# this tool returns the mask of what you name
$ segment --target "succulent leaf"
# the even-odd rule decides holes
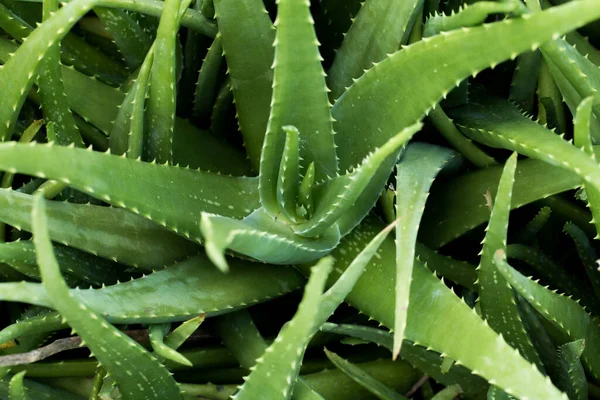
[[[148,398],[167,399],[177,399],[182,397],[175,381],[166,369],[160,364],[140,345],[114,327],[108,324],[103,318],[72,296],[61,275],[48,234],[43,197],[37,196],[32,213],[32,223],[37,257],[44,286],[52,297],[52,305],[58,309],[73,329],[86,341],[87,345],[119,385],[120,391],[125,398],[134,399],[142,391]]]

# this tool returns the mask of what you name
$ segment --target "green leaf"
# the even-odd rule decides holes
[[[578,400],[588,399],[588,385],[586,375],[580,360],[582,354],[585,346],[585,341],[582,339],[563,344],[558,349],[559,368],[562,370],[561,383],[566,389],[569,399]]]
[[[218,34],[210,46],[204,59],[198,75],[194,96],[194,101],[193,114],[202,121],[206,121],[209,119],[218,89],[219,75],[223,58],[223,54],[222,35]],[[238,113],[241,111],[238,108]]]
[[[224,255],[226,249],[257,260],[274,264],[289,264],[310,262],[326,255],[339,243],[340,235],[338,226],[334,224],[317,238],[306,238],[296,235],[290,226],[280,220],[271,217],[264,209],[260,208],[241,221],[215,214],[201,213],[201,226],[207,253],[213,263],[223,271],[227,271],[228,267]]]
[[[294,317],[283,328],[273,343],[265,351],[262,357],[256,360],[256,364],[240,389],[232,398],[237,400],[254,399],[260,397],[290,399],[293,385],[298,375],[302,358],[309,340],[319,327],[317,314],[320,307],[322,294],[326,283],[327,277],[333,265],[333,258],[323,258],[313,269],[305,289],[303,298]]]
[[[422,0],[399,1],[395,0],[378,1],[368,0],[361,7],[344,37],[341,47],[336,51],[334,61],[328,72],[328,84],[331,90],[330,98],[335,99],[339,98],[350,85],[375,63],[381,62],[389,53],[395,52],[399,47],[417,11],[422,4]]]
[[[449,357],[443,357],[438,353],[426,350],[423,346],[416,345],[409,341],[405,341],[401,350],[401,358],[409,362],[421,371],[434,379],[438,382],[447,385],[459,384],[465,392],[478,398],[487,391],[489,386],[485,380],[473,374],[466,368],[453,363],[448,371],[444,371],[442,367]],[[392,333],[376,328],[358,325],[325,323],[321,328],[322,331],[346,335],[368,341],[387,348],[391,352],[393,349],[393,337]]]
[[[466,27],[476,26],[481,24],[492,14],[509,14],[517,10],[520,6],[519,2],[513,1],[499,2],[481,1],[470,5],[466,4],[456,13],[449,15],[434,15],[428,18],[424,26],[423,35],[425,37],[433,36],[441,33]]]
[[[600,361],[598,354],[598,347],[600,343],[600,330],[592,319],[576,301],[553,292],[548,289],[525,277],[508,265],[501,254],[496,254],[494,260],[500,272],[517,292],[523,296],[541,315],[566,334],[571,341],[585,339],[585,348],[582,355],[582,360],[587,370],[594,376],[598,376]]]
[[[536,47],[541,43],[600,17],[600,10],[594,0],[584,0],[572,2],[540,13],[525,14],[520,18],[508,19],[479,27],[456,30],[415,43],[393,54],[371,69],[360,78],[341,96],[332,109],[332,115],[335,119],[336,142],[340,171],[355,164],[365,153],[379,146],[398,131],[422,118],[445,95],[465,78],[489,67]],[[464,43],[469,43],[469,54],[477,54],[477,57],[464,57]]]
[[[123,10],[97,7],[92,9],[102,22],[104,27],[112,37],[124,59],[128,67],[133,70],[139,67],[142,63],[152,43],[149,36],[139,25],[136,21]]]
[[[442,390],[435,395],[431,400],[452,400],[463,393],[463,391],[460,385],[452,385]]]
[[[455,119],[465,134],[473,139],[490,146],[505,148],[546,162],[569,170],[580,176],[583,183],[594,196],[590,204],[593,215],[597,215],[595,220],[600,221],[600,167],[593,156],[572,145],[545,128],[523,116],[509,103],[499,100],[484,100],[479,103],[475,102],[455,113]],[[600,231],[600,222],[597,222],[597,230]],[[591,144],[585,147],[591,152]]]
[[[366,156],[362,161],[360,165],[350,170],[345,174],[316,186],[313,192],[313,196],[315,203],[315,209],[311,219],[293,226],[295,233],[302,236],[317,236],[339,219],[340,230],[343,237],[366,216],[373,206],[389,174],[391,167],[396,160],[403,147],[422,126],[419,122],[404,129],[394,136],[382,146]]]
[[[281,128],[285,131],[286,137],[283,152],[279,169],[279,174],[277,184],[277,200],[279,205],[279,209],[287,219],[296,222],[296,208],[298,193],[298,183],[300,180],[299,131],[293,126],[285,126]],[[314,169],[314,163],[311,163]]]
[[[401,160],[396,167],[396,217],[399,221],[396,227],[396,302],[395,313],[393,358],[397,357],[404,338],[404,333],[406,325],[406,317],[409,304],[409,297],[417,235],[422,213],[425,208],[425,203],[429,193],[429,189],[436,175],[456,154],[451,150],[431,145],[420,143],[416,143],[408,146]]]
[[[146,99],[148,92],[148,82],[150,77],[154,54],[154,47],[151,47],[143,61],[135,81],[120,105],[118,112],[109,137],[110,148],[111,152],[117,155],[121,155],[127,153],[127,157],[135,159],[140,158],[142,154],[144,125],[144,114],[146,103]]]
[[[70,283],[86,283],[100,286],[104,284],[115,284],[120,273],[125,269],[111,261],[105,260],[97,257],[66,246],[54,245],[53,248],[61,268],[61,272],[66,276],[66,280]],[[16,270],[33,279],[40,280],[40,274],[36,264],[35,251],[32,241],[15,241],[17,242],[4,243],[0,244],[0,261],[12,266]]]
[[[234,95],[240,128],[251,164],[254,170],[258,171],[264,135],[267,129],[272,92],[273,72],[271,68],[274,58],[273,44],[275,39],[275,30],[261,0],[215,0],[214,4],[225,56],[227,60],[228,72],[231,82]]]
[[[524,226],[519,235],[519,242],[528,243],[533,242],[539,232],[546,224],[551,215],[552,211],[551,207],[543,206],[540,210],[531,221],[530,221]]]
[[[557,39],[543,44],[541,50],[544,57],[547,60],[549,69],[569,107],[573,113],[581,101],[587,97],[592,96],[600,89],[600,72],[597,67],[563,39]],[[596,141],[600,134],[597,123],[600,116],[600,106],[594,105],[594,112],[596,119],[594,127],[592,130],[592,135]]]
[[[176,350],[198,329],[200,325],[204,322],[206,315],[202,314],[198,316],[185,321],[166,336],[164,343],[171,348]]]
[[[254,367],[256,360],[260,358],[266,350],[268,346],[255,325],[250,314],[247,310],[239,310],[237,312],[226,314],[218,318],[217,323],[217,328],[222,340],[226,347],[230,349],[240,363],[243,368],[250,370]],[[312,389],[300,375],[295,382],[292,398],[296,400],[323,400],[323,397]]]
[[[315,175],[317,182],[333,176],[337,173],[337,161],[327,89],[312,18],[309,9],[309,4],[302,0],[279,0],[276,23],[276,30],[272,104],[261,155],[259,182],[259,189],[262,205],[270,215],[275,216],[279,211],[277,204],[277,181],[285,140],[284,126],[288,125],[295,126],[299,132],[300,154],[301,159],[300,172],[303,176],[312,161],[315,165]]]
[[[507,257],[510,259],[516,259],[526,263],[532,267],[538,277],[547,284],[573,297],[592,310],[599,310],[600,305],[590,289],[589,285],[577,276],[573,276],[566,268],[555,261],[541,250],[533,247],[515,244],[512,244],[507,247]]]
[[[194,316],[205,313],[209,316],[214,316],[279,296],[301,287],[304,281],[300,274],[288,267],[252,264],[245,260],[233,259],[229,260],[230,270],[227,275],[212,267],[206,256],[197,256],[154,273],[122,283],[97,289],[71,289],[72,297],[83,303],[89,308],[112,323],[157,323],[182,321]],[[0,283],[0,299],[36,304],[52,308],[54,304],[49,292],[40,283]],[[223,292],[225,286],[227,291]]]
[[[537,365],[542,370],[542,363],[523,325],[511,287],[499,274],[494,263],[494,255],[496,251],[502,251],[502,254],[506,254],[507,234],[514,176],[517,164],[517,153],[513,154],[506,162],[498,187],[498,191],[493,206],[482,249],[480,263],[478,269],[479,301],[483,318],[489,322],[491,328],[504,336],[509,344],[520,351],[524,358]]]
[[[23,371],[16,374],[12,377],[10,381],[9,394],[9,400],[28,400],[30,397],[26,394],[23,381],[26,373],[27,372]]]
[[[76,204],[56,201],[47,203],[47,213],[50,235],[52,240],[120,263],[137,267],[144,270],[162,269],[166,266],[195,254],[200,250],[198,245],[178,235],[147,219],[123,209],[97,206],[86,204]],[[30,216],[33,204],[33,197],[16,191],[0,190],[0,221],[13,226],[20,230],[31,231],[31,223]]]
[[[427,269],[422,266],[420,262],[415,262],[407,322],[406,338],[416,343],[449,357],[510,393],[531,398],[549,398],[564,399],[564,397],[540,372],[524,359],[497,334],[472,310]],[[367,267],[366,272],[356,284],[346,301],[354,307],[389,328],[394,324],[394,270],[395,248],[393,240],[389,239],[383,242],[376,258]],[[332,254],[337,260],[336,266],[342,271],[357,253],[357,243],[363,243],[373,237],[381,228],[382,224],[371,218],[367,218],[342,241]],[[333,273],[332,280],[341,273],[336,269]],[[440,328],[439,321],[444,321],[444,326]],[[486,361],[481,357],[485,353]]]
[[[591,283],[592,288],[597,298],[600,294],[600,271],[598,271],[598,264],[597,262],[598,258],[595,250],[584,231],[582,230],[576,225],[572,223],[566,223],[562,230],[571,237],[575,244],[579,256],[585,268],[588,277]]]
[[[64,282],[54,255],[48,234],[43,197],[37,196],[32,213],[32,222],[37,256],[44,287],[52,297],[52,303],[75,331],[79,334],[96,357],[116,381],[124,398],[134,399],[142,391],[148,398],[167,399],[177,399],[182,398],[176,383],[167,370],[159,363],[140,345],[114,327],[105,322],[103,318],[91,310],[87,306],[71,296],[68,288]]]
[[[359,367],[342,358],[336,354],[325,349],[323,349],[328,359],[339,369],[373,394],[379,399],[384,400],[403,400],[407,398],[397,393],[367,373]]]
[[[160,164],[172,164],[173,150],[173,138],[175,123],[176,99],[176,58],[175,51],[178,40],[177,36],[180,10],[186,10],[192,0],[165,0],[163,9],[153,48],[155,55],[152,61],[152,70],[150,74],[146,116],[148,125],[146,132],[143,153],[145,161],[155,161]]]
[[[54,141],[62,145],[68,145],[72,143],[82,148],[84,144],[75,122],[74,118],[69,107],[68,99],[65,93],[63,84],[60,63],[60,44],[55,44],[48,52],[40,67],[40,73],[38,79],[38,92],[40,96],[46,126],[52,124],[53,130],[47,130],[49,140]],[[45,0],[43,6],[43,20],[49,18],[58,8],[58,0]],[[52,136],[50,132],[54,133]]]
[[[152,220],[183,236],[193,240],[200,240],[199,214],[203,211],[216,213],[237,218],[243,218],[258,207],[255,178],[225,176],[183,168],[146,163],[117,156],[79,149],[47,145],[23,145],[12,142],[0,145],[0,151],[3,155],[0,169],[13,170],[41,177],[52,178],[116,206],[127,208],[135,213]]]
[[[193,366],[192,362],[180,353],[165,343],[165,336],[170,328],[169,322],[164,324],[153,324],[149,326],[148,331],[151,346],[158,356],[189,367]]]
[[[353,260],[346,270],[326,292],[322,293],[328,275],[333,265],[333,259],[329,257],[321,259],[318,264],[314,267],[305,290],[303,299],[294,317],[284,326],[272,345],[268,347],[263,356],[257,360],[256,365],[239,392],[233,397],[237,399],[254,399],[260,396],[289,398],[295,381],[298,375],[302,357],[311,338],[327,320],[352,289],[355,284],[362,274],[366,265],[377,252],[379,247],[394,226],[390,225],[373,238],[367,245]]]

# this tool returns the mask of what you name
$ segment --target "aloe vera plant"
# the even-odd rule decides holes
[[[68,2],[3,0],[0,5],[0,173],[0,308],[0,399],[177,399],[190,398],[227,399],[467,398],[582,399],[597,388],[600,294],[596,238],[600,236],[600,168],[597,159],[600,76],[597,69],[600,5],[596,0],[559,1],[560,5],[537,1],[333,0],[165,0],[72,0]]]

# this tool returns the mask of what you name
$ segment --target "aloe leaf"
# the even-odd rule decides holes
[[[202,63],[198,76],[194,93],[194,101],[193,114],[201,120],[208,120],[211,113],[218,87],[217,84],[219,81],[218,77],[223,58],[223,47],[221,34],[217,34],[208,51]],[[240,110],[237,111],[239,116]]]
[[[67,276],[70,282],[85,282],[99,286],[105,284],[112,284],[116,283],[120,271],[124,270],[120,266],[113,262],[96,257],[66,246],[54,245],[54,250],[63,274]],[[33,279],[40,280],[40,276],[35,259],[35,250],[33,244],[29,241],[20,241],[0,244],[0,261],[12,266],[16,270]]]
[[[203,314],[185,321],[166,336],[164,343],[171,348],[176,350],[195,332],[204,321],[206,316]]]
[[[152,46],[144,59],[134,83],[121,104],[115,120],[113,124],[109,139],[111,153],[118,155],[126,154],[130,158],[136,159],[142,156],[144,121],[144,114],[148,89],[148,83],[151,71],[154,55],[154,50]]]
[[[582,99],[595,94],[600,87],[600,73],[597,66],[582,55],[574,48],[562,39],[546,42],[541,48],[542,54],[562,75],[557,81],[561,90],[567,101],[569,107],[577,107],[577,104],[568,103],[572,96],[567,96],[564,92],[564,83],[561,87],[560,80],[564,78]],[[594,112],[596,119],[600,117],[600,108],[595,105]],[[550,71],[555,79],[557,79],[555,70],[550,67]],[[599,133],[593,129],[593,137],[596,139]]]
[[[28,36],[28,40],[19,48],[24,50],[17,51],[4,65],[0,71],[0,80],[15,83],[6,87],[6,95],[0,103],[0,120],[4,121],[0,128],[0,138],[5,141],[10,135],[17,117],[15,110],[20,110],[29,89],[32,85],[38,68],[41,61],[50,49],[64,37],[68,31],[85,13],[91,9],[92,1],[86,0],[78,0],[58,10],[52,17],[48,19]]]
[[[180,353],[166,344],[164,340],[166,334],[170,328],[170,324],[166,323],[167,324],[153,324],[149,326],[148,331],[151,346],[158,356],[189,367],[193,366],[192,362]]]
[[[200,240],[199,213],[203,211],[216,213],[237,218],[243,218],[259,206],[255,187],[257,179],[226,176],[181,168],[147,163],[106,154],[78,149],[47,145],[22,145],[12,142],[0,145],[3,158],[0,168],[53,179],[66,183],[70,186],[116,206],[123,207],[154,221],[190,239]],[[205,188],[220,188],[212,194],[205,193]],[[92,176],[105,177],[97,180],[91,180]],[[152,191],[157,195],[151,196]]]
[[[319,2],[320,9],[320,13],[315,15],[316,21],[316,29],[319,36],[319,41],[322,42],[322,53],[324,57],[328,61],[333,58],[334,53],[340,46],[346,33],[347,33],[364,2],[357,0],[324,0]]]
[[[444,278],[452,281],[467,288],[474,292],[478,291],[475,283],[477,278],[477,272],[474,266],[466,262],[457,260],[440,254],[418,242],[417,241],[415,249],[416,256],[420,262],[429,269]]]
[[[225,137],[233,127],[234,123],[231,118],[232,111],[234,111],[234,105],[235,99],[231,87],[230,81],[227,77],[221,85],[216,96],[210,117],[210,130],[212,135],[218,137]]]
[[[315,210],[310,220],[293,226],[294,231],[300,236],[315,236],[320,234],[337,220],[343,217],[340,221],[342,236],[355,226],[370,211],[378,196],[373,196],[373,192],[379,193],[384,183],[380,181],[389,175],[389,169],[384,169],[390,162],[395,162],[402,148],[421,127],[422,123],[417,123],[404,129],[393,137],[382,146],[364,158],[360,165],[346,174],[318,186],[314,189]],[[362,195],[373,198],[371,203],[363,201]],[[381,185],[373,188],[373,183]]]
[[[565,399],[563,395],[536,369],[513,349],[435,276],[417,261],[414,266],[405,338],[449,357],[507,391],[516,396]],[[388,327],[393,326],[394,320],[394,267],[395,249],[393,240],[389,239],[383,242],[378,253],[379,257],[373,259],[363,277],[358,281],[346,300],[351,305]],[[368,217],[358,227],[348,235],[332,253],[338,262],[336,266],[342,270],[357,253],[356,244],[367,241],[381,229],[382,224]],[[440,330],[438,322],[445,320],[445,327]],[[336,268],[331,279],[340,274]],[[483,361],[482,353],[491,364]],[[476,349],[468,344],[477,343]],[[422,318],[426,314],[428,318]]]
[[[360,78],[341,96],[332,109],[332,114],[336,121],[334,129],[342,134],[336,136],[339,160],[339,168],[343,170],[354,164],[363,154],[380,145],[396,132],[420,119],[447,93],[465,78],[489,66],[493,66],[522,52],[536,48],[543,42],[598,18],[600,12],[594,0],[573,2],[538,13],[524,15],[520,18],[508,19],[479,27],[456,30],[418,42],[395,53],[371,69]],[[465,59],[462,51],[466,41],[477,58]],[[398,112],[398,107],[402,107],[402,112]],[[432,72],[424,74],[425,69]],[[508,47],[503,44],[511,42]]]
[[[315,163],[315,176],[317,181],[334,176],[337,171],[337,161],[327,89],[316,37],[308,4],[301,0],[283,0],[278,3],[277,19],[275,23],[276,29],[272,104],[261,155],[259,181],[259,191],[262,205],[269,214],[274,216],[280,211],[277,202],[277,181],[285,140],[285,133],[282,128],[287,125],[296,126],[300,135],[300,156],[302,160],[299,171],[303,175],[311,162]]]
[[[579,51],[582,55],[586,57],[596,65],[600,67],[600,51],[590,43],[588,38],[575,31],[566,34],[565,38],[569,44],[570,44]]]
[[[598,271],[598,264],[597,262],[598,258],[595,250],[584,231],[576,225],[572,223],[566,223],[562,230],[571,237],[575,244],[579,256],[585,268],[587,275],[590,280],[593,291],[597,298],[600,294],[600,271]]]
[[[125,398],[133,399],[141,392],[145,392],[150,398],[165,399],[175,399],[182,398],[176,383],[167,370],[159,363],[140,345],[114,327],[106,323],[103,318],[76,299],[71,297],[69,289],[64,282],[54,255],[48,234],[43,197],[37,196],[32,213],[32,223],[37,257],[44,287],[52,297],[52,303],[61,313],[73,329],[77,331],[90,349],[119,385],[119,389]]]
[[[594,311],[599,310],[598,300],[595,299],[590,288],[577,277],[572,276],[564,266],[560,265],[540,250],[535,248],[516,244],[512,244],[507,247],[507,257],[525,262],[534,269],[542,280],[554,288],[558,289],[572,296]]]
[[[523,228],[519,234],[519,242],[525,243],[529,243],[535,240],[536,236],[548,221],[553,210],[549,207],[545,206],[540,209],[540,210],[531,221],[528,222]]]
[[[509,99],[517,104],[523,111],[531,114],[534,109],[534,104],[537,84],[537,80],[540,67],[541,55],[539,51],[522,53],[517,59],[517,64],[512,79],[509,95]]]
[[[517,165],[517,154],[513,153],[506,163],[498,187],[498,191],[493,206],[482,249],[480,263],[478,269],[479,301],[483,318],[489,322],[491,328],[504,336],[509,344],[520,351],[524,358],[537,365],[543,371],[541,361],[525,330],[517,308],[512,289],[499,275],[496,269],[493,258],[496,251],[500,248],[505,255],[506,253],[507,232],[515,170]]]
[[[294,317],[284,326],[275,341],[265,351],[262,357],[256,360],[256,364],[240,389],[232,398],[237,400],[250,399],[255,399],[261,396],[286,399],[290,398],[294,383],[298,375],[302,357],[310,338],[318,328],[318,311],[320,306],[322,293],[326,283],[327,277],[333,265],[333,259],[324,257],[313,269],[305,289],[303,298]]]
[[[594,376],[598,375],[600,361],[597,356],[600,342],[600,331],[592,319],[576,301],[555,293],[520,274],[507,263],[502,255],[497,253],[494,258],[499,271],[517,292],[523,296],[540,314],[563,332],[573,341],[581,339],[585,339],[585,348],[581,357],[586,369]]]
[[[53,400],[57,399],[64,400],[83,400],[82,397],[67,391],[42,384],[32,380],[25,379],[23,383],[26,395],[26,399],[30,398],[44,400]],[[10,377],[5,377],[0,380],[0,396],[5,399],[10,399],[10,384],[8,378]]]
[[[585,341],[582,339],[563,344],[558,349],[559,368],[562,370],[561,383],[566,389],[569,399],[578,400],[588,399],[588,385],[586,376],[582,365],[580,359],[585,347]]]
[[[243,255],[248,256],[260,261],[275,264],[289,264],[310,262],[326,255],[339,243],[340,235],[338,226],[334,224],[318,238],[304,238],[296,235],[292,229],[285,223],[270,216],[261,207],[241,221],[215,214],[202,213],[201,220],[202,233],[205,240],[205,248],[212,262],[219,268],[224,271],[228,269],[224,254],[225,250],[229,249]]]
[[[65,93],[62,81],[60,62],[60,44],[56,43],[47,53],[40,67],[40,73],[38,79],[38,91],[40,95],[46,126],[52,124],[53,130],[47,130],[49,140],[55,141],[59,144],[66,145],[73,143],[78,146],[83,148],[84,144],[79,132],[69,106],[68,99]],[[49,18],[51,14],[58,10],[58,0],[45,0],[43,6],[43,20]],[[55,135],[50,135],[51,131]]]
[[[149,23],[147,19],[143,21],[143,17],[148,16],[160,18],[164,2],[157,0],[102,0],[102,6],[108,8],[115,8],[143,14],[137,21],[147,33],[149,25],[155,30],[158,24],[153,23]],[[188,8],[182,18],[181,24],[185,27],[192,29],[209,37],[214,37],[217,32],[216,24],[211,20],[203,16],[201,12]],[[27,0],[34,2],[41,2],[44,0]],[[75,0],[67,0],[68,3]]]
[[[282,127],[286,125],[294,125],[301,134],[300,146],[301,170],[302,175],[310,163],[314,161],[316,181],[333,176],[337,171],[337,161],[327,89],[316,37],[308,4],[299,0],[280,0],[278,4],[277,17],[274,25],[276,29],[272,105],[261,157],[261,180],[263,175],[263,169],[269,169],[268,174],[272,174],[271,170],[278,167],[280,155],[283,144]],[[275,184],[274,176],[266,175],[262,184]],[[267,210],[272,213],[267,204],[263,203]],[[273,160],[275,165],[271,167]]]
[[[185,167],[207,171],[217,172],[225,175],[246,176],[250,174],[250,166],[245,157],[244,153],[233,147],[220,138],[213,136],[207,131],[202,131],[187,121],[180,119],[177,120],[173,146],[173,153],[174,163],[176,166]]]
[[[277,183],[277,200],[281,211],[287,219],[296,222],[296,206],[298,194],[298,183],[300,179],[299,131],[293,126],[285,126],[281,128],[285,131],[286,137],[281,162],[279,169],[279,175]],[[314,162],[310,164],[314,166]]]
[[[256,398],[256,393],[269,396],[269,392],[278,395],[283,393],[283,398],[289,398],[291,393],[292,385],[297,377],[302,357],[310,339],[327,320],[351,290],[363,272],[366,265],[375,254],[381,244],[393,227],[391,224],[373,238],[368,244],[353,260],[346,270],[326,292],[322,293],[325,282],[333,265],[333,260],[329,257],[321,259],[314,268],[305,290],[305,295],[293,319],[285,325],[274,342],[257,361],[256,365],[235,398],[245,398],[252,399]]]
[[[583,183],[593,193],[600,191],[600,168],[593,157],[562,139],[538,124],[521,115],[512,105],[503,101],[495,100],[478,103],[474,102],[454,114],[456,121],[466,135],[489,146],[506,148],[569,170],[580,176]],[[600,196],[597,201],[592,201],[590,205],[593,215],[597,216],[596,220],[600,220]],[[596,229],[600,231],[600,221]],[[497,116],[499,112],[503,113],[501,117]],[[586,147],[591,151],[590,146]]]
[[[460,384],[464,391],[468,394],[478,398],[487,391],[489,386],[485,380],[473,374],[467,368],[455,364],[451,365],[449,370],[443,372],[442,365],[450,358],[443,357],[438,353],[426,350],[424,347],[405,341],[401,351],[401,358],[409,362],[421,371],[434,379],[438,382],[447,385]],[[393,338],[392,334],[381,329],[357,325],[325,323],[321,328],[322,331],[345,335],[369,341],[386,348],[391,352],[393,349]]]
[[[0,344],[2,344],[18,338],[23,338],[28,336],[37,335],[59,330],[66,327],[66,323],[62,322],[62,317],[58,314],[54,312],[51,312],[27,318],[9,325],[0,331]]]
[[[175,50],[177,45],[177,35],[179,24],[179,12],[188,8],[191,0],[166,0],[154,44],[154,54],[149,82],[149,92],[146,115],[148,125],[146,133],[143,151],[144,159],[148,161],[155,161],[160,164],[171,163],[173,154],[172,148],[175,123],[176,95],[175,83],[177,79],[175,66],[176,62]]]
[[[463,391],[460,385],[459,386],[458,384],[447,387],[439,392],[433,397],[432,396],[431,400],[452,400],[456,398],[463,393]]]
[[[463,135],[444,111],[441,107],[436,107],[430,111],[428,118],[431,122],[444,138],[448,141],[450,145],[464,156],[464,158],[468,160],[476,166],[482,168],[496,164],[495,160],[484,152],[468,138]]]
[[[11,378],[9,388],[9,400],[28,400],[30,397],[26,394],[24,386],[24,377],[27,372],[23,371],[16,374]]]
[[[62,41],[62,55],[56,55],[56,58],[61,58],[65,64],[74,66],[79,70],[91,76],[96,76],[103,81],[113,85],[117,85],[121,83],[126,76],[126,70],[120,63],[102,53],[76,35],[67,34]],[[12,36],[19,41],[25,41],[34,28],[26,22],[20,17],[26,17],[23,14],[19,15],[14,14],[3,5],[0,8],[0,26]]]
[[[151,40],[149,36],[132,17],[122,10],[97,7],[92,10],[99,18],[117,46],[127,65],[132,70],[138,68],[142,63],[151,45]]]
[[[408,308],[410,288],[418,229],[430,187],[435,177],[442,167],[456,155],[453,151],[436,146],[420,143],[416,143],[408,146],[396,168],[396,216],[399,221],[396,227],[396,299],[394,333],[394,345],[393,354],[394,358],[398,356],[403,341],[406,324],[406,315]]]
[[[236,109],[240,127],[251,164],[254,170],[258,171],[261,151],[269,117],[269,113],[272,94],[273,72],[271,68],[274,57],[273,45],[275,38],[275,30],[261,0],[246,0],[242,1],[228,0],[215,0],[214,5],[225,56],[227,60],[228,72],[231,82],[236,104]]]
[[[217,319],[216,325],[220,337],[226,347],[231,350],[242,367],[249,370],[254,366],[257,359],[264,353],[268,346],[265,340],[263,339],[255,325],[250,314],[247,310],[240,310],[233,313],[229,313],[221,316]]]
[[[500,2],[481,1],[470,5],[466,5],[456,13],[449,15],[434,15],[427,19],[423,29],[423,37],[433,36],[440,33],[462,28],[479,25],[485,21],[490,14],[508,14],[517,10],[520,4],[514,1]]]
[[[19,142],[24,143],[28,143],[32,141],[38,133],[44,122],[45,121],[41,120],[36,120],[29,126],[24,130],[19,139]],[[12,187],[13,180],[15,174],[10,173],[6,172],[2,176],[0,183],[1,188],[8,188]]]
[[[46,207],[51,238],[55,241],[114,261],[148,270],[159,269],[197,253],[199,246],[151,221],[122,209],[58,202],[49,202]],[[32,196],[9,190],[0,190],[0,221],[26,231],[31,231],[30,215],[33,203]]]
[[[314,203],[313,190],[315,182],[315,167],[313,162],[308,167],[306,172],[300,183],[298,190],[298,208],[297,212],[300,217],[310,218],[314,212]]]
[[[90,391],[89,400],[97,400],[101,399],[101,392],[107,375],[106,371],[103,366],[99,366],[94,376],[92,387]]]
[[[574,123],[574,136],[573,141],[574,145],[580,148],[588,155],[595,159],[595,155],[591,135],[590,136],[591,130],[592,108],[594,104],[594,97],[587,97],[578,106],[575,114]]]
[[[324,351],[328,359],[339,369],[381,400],[402,400],[406,398],[377,380],[359,367],[353,364],[334,353],[324,349]]]
[[[243,368],[251,370],[255,364],[256,360],[261,357],[266,350],[268,346],[255,325],[250,314],[247,310],[239,310],[234,313],[230,313],[219,317],[217,321],[217,328],[223,342],[232,352],[240,363]],[[296,381],[292,396],[293,400],[323,400],[323,397],[312,389],[300,375]]]
[[[66,35],[69,29],[94,6],[104,6],[115,5],[132,6],[134,2],[143,9],[155,7],[160,12],[160,2],[155,3],[142,1],[133,2],[122,0],[75,0],[60,9],[51,17],[29,35],[27,41],[21,45],[20,49],[7,61],[0,71],[0,80],[15,83],[6,88],[5,95],[0,103],[0,120],[5,121],[0,127],[0,138],[6,139],[10,134],[18,114],[13,111],[21,108],[29,89],[33,83],[38,66],[49,49]],[[187,18],[184,14],[182,22]]]
[[[538,116],[539,124],[543,125],[556,132],[560,133],[565,132],[566,126],[564,108],[562,102],[562,97],[559,89],[552,76],[547,60],[543,60],[540,66],[537,88],[538,108]]]
[[[352,83],[354,79],[358,78],[375,63],[380,62],[388,54],[397,50],[415,12],[422,4],[422,0],[396,1],[397,0],[377,1],[368,0],[361,7],[348,31],[345,35],[341,46],[336,52],[333,63],[328,72],[327,82],[331,90],[330,98],[337,99]]]
[[[491,385],[488,391],[487,398],[489,400],[515,400],[515,397],[512,396],[508,394],[499,388],[495,386]]]
[[[582,101],[577,108],[574,120],[574,145],[580,148],[596,162],[596,159],[592,143],[592,136],[591,123],[593,116],[594,97],[588,97]],[[592,215],[599,215],[598,207],[600,207],[600,190],[596,187],[585,181],[583,181],[583,188],[586,192],[588,205],[592,212]],[[597,234],[596,238],[600,238],[600,232],[597,228]]]
[[[424,244],[434,249],[438,248],[457,238],[486,221],[489,217],[489,210],[482,194],[489,190],[491,196],[495,196],[496,188],[488,183],[498,181],[502,171],[501,166],[493,166],[482,170],[466,173],[433,187],[422,222],[422,234],[418,237]],[[560,167],[555,167],[539,160],[522,160],[516,168],[511,208],[514,209],[549,196],[576,188],[581,185],[581,177]]]
[[[233,259],[229,260],[230,272],[226,275],[212,267],[206,256],[197,256],[141,278],[97,289],[72,289],[73,297],[78,299],[111,323],[153,323],[174,322],[186,320],[193,316],[205,313],[209,316],[214,316],[266,300],[287,293],[300,287],[304,281],[299,274],[290,268],[253,264],[243,260]],[[49,307],[53,305],[45,289],[39,283],[1,283],[0,297]],[[226,296],[223,292],[223,286],[228,288]],[[248,286],[249,282],[253,282],[252,286]],[[157,296],[157,289],[161,294]]]
[[[182,162],[182,148],[187,155],[194,149],[193,162],[188,164],[204,170],[220,171],[224,173],[241,175],[249,171],[245,156],[222,141],[197,129],[187,121],[177,118],[176,122],[174,142],[174,160],[176,164]],[[108,135],[113,128],[113,121],[117,119],[118,105],[124,102],[125,94],[118,89],[112,88],[80,73],[71,68],[63,67],[64,85],[73,110],[86,118],[89,122],[98,127]],[[94,132],[95,137],[90,139],[88,125],[79,120],[78,124],[82,134],[87,134],[86,139],[99,149],[106,150],[106,146],[98,143],[98,139],[106,141],[104,135]],[[16,51],[17,47],[14,43],[0,39],[0,59],[4,60],[8,58],[10,53]],[[194,138],[197,146],[191,149],[182,144],[182,137]],[[97,96],[86,96],[86,93],[97,93]],[[129,133],[126,127],[122,133]],[[126,123],[127,118],[123,118]]]

